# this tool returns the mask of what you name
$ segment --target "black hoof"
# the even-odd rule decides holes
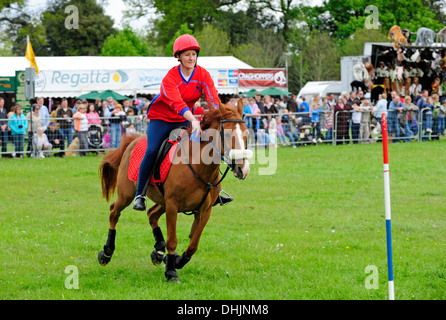
[[[176,271],[172,270],[165,272],[165,276],[168,282],[173,283],[179,283],[181,282],[177,275]]]
[[[162,264],[164,256],[164,252],[162,251],[160,251],[154,250],[151,254],[152,263],[156,266],[160,266]]]
[[[111,256],[107,256],[103,250],[98,253],[98,260],[100,265],[105,266],[110,262],[111,258]]]

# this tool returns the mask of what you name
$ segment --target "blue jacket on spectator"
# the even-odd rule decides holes
[[[27,133],[28,123],[25,116],[22,113],[18,119],[16,114],[13,114],[9,120],[9,126],[11,130],[11,134],[14,135],[24,135]]]
[[[398,106],[392,99],[389,106],[388,119],[394,119],[398,117],[399,112],[398,108],[403,108],[403,110],[406,110],[405,105],[404,106],[400,100],[398,104]]]

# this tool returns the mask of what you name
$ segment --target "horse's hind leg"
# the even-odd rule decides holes
[[[148,210],[147,213],[151,227],[152,227],[153,233],[155,240],[155,244],[154,246],[155,250],[151,254],[151,258],[154,265],[157,266],[161,265],[165,253],[166,245],[162,232],[159,226],[158,221],[160,217],[165,211],[164,207],[158,204],[156,204]]]
[[[128,198],[124,200],[124,198],[118,194],[118,198],[110,207],[110,214],[109,218],[110,226],[106,243],[103,250],[98,253],[98,259],[99,263],[103,266],[107,265],[110,261],[115,249],[116,227],[122,210],[130,204],[133,198]]]

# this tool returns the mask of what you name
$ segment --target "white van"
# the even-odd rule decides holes
[[[333,93],[336,99],[341,94],[342,90],[342,86],[341,81],[309,81],[305,85],[300,91],[297,98],[301,97],[305,97],[305,100],[310,104],[313,99],[314,95],[319,94],[321,98],[325,97],[327,93]]]

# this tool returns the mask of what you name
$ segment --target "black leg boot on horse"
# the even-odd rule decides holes
[[[116,230],[109,229],[107,241],[105,245],[104,246],[104,250],[99,252],[98,256],[98,260],[99,262],[102,266],[106,266],[110,261],[115,249],[115,244]]]
[[[162,264],[166,248],[166,243],[165,241],[161,230],[160,227],[157,227],[153,229],[153,234],[155,238],[155,243],[154,247],[155,249],[151,254],[152,263],[156,266],[158,266]]]

